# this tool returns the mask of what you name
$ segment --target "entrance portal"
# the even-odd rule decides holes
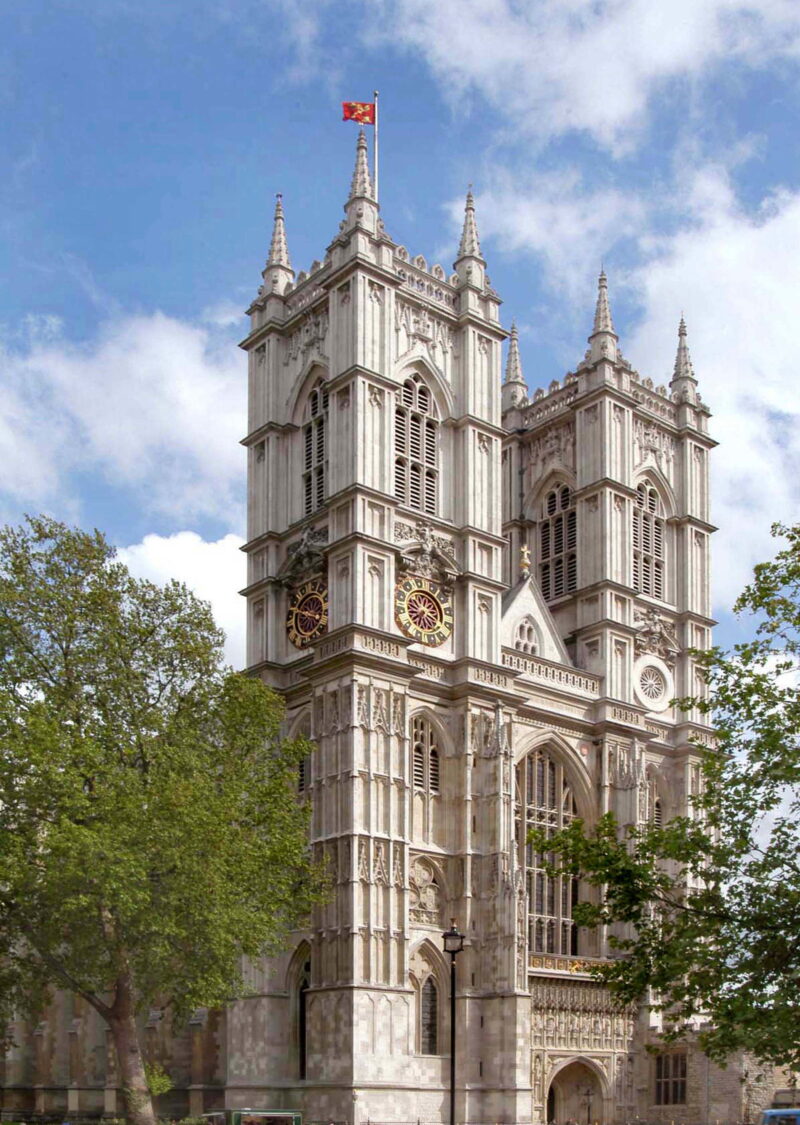
[[[551,1083],[547,1098],[547,1114],[548,1122],[554,1125],[603,1125],[603,1093],[598,1079],[594,1071],[584,1063],[575,1061],[560,1070]]]

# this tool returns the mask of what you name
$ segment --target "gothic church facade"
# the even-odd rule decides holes
[[[449,974],[440,936],[454,918],[467,940],[457,963],[457,1121],[470,1122],[749,1121],[756,1108],[740,1065],[721,1073],[691,1048],[647,1054],[656,1031],[648,1011],[617,1011],[589,971],[609,951],[605,934],[580,931],[571,916],[581,890],[571,880],[550,878],[526,840],[530,826],[556,830],[578,815],[590,824],[610,809],[627,825],[685,814],[700,780],[694,744],[709,737],[700,714],[675,710],[670,700],[702,691],[690,651],[710,644],[708,456],[713,446],[681,323],[673,377],[667,388],[640,376],[620,351],[602,273],[589,347],[573,372],[528,396],[515,328],[506,332],[481,250],[471,194],[453,273],[410,254],[387,234],[374,197],[362,134],[345,215],[323,261],[294,276],[280,198],[263,283],[249,310],[248,531],[248,666],[287,699],[287,734],[306,734],[317,747],[302,767],[297,786],[312,808],[312,846],[328,868],[333,893],[283,959],[250,969],[251,995],[222,1013],[196,1012],[184,1036],[170,1037],[157,1011],[146,1019],[146,1047],[176,1082],[167,1115],[229,1107],[296,1108],[311,1122],[443,1122],[448,1118]],[[3,1069],[3,1112],[116,1113],[119,1103],[113,1056],[98,1017],[77,999],[61,996],[37,1026],[17,1026]]]
[[[710,644],[708,469],[708,410],[698,394],[682,323],[670,387],[640,377],[620,351],[602,274],[589,347],[575,370],[529,399],[513,327],[503,376],[500,300],[487,275],[470,194],[454,273],[413,256],[389,238],[374,200],[362,135],[344,220],[323,261],[295,279],[290,266],[280,199],[263,285],[250,310],[249,359],[249,665],[288,700],[288,732],[308,735],[316,745],[300,781],[313,810],[313,846],[332,876],[333,896],[285,962],[259,984],[264,998],[240,1005],[228,1037],[228,1074],[248,1104],[283,1096],[316,1120],[440,1121],[446,1111],[449,982],[440,934],[453,917],[468,940],[458,961],[459,1121],[624,1121],[638,1115],[703,1115],[687,1098],[685,1053],[663,1056],[658,1079],[645,1048],[648,1014],[616,1011],[588,971],[608,950],[603,935],[579,931],[571,918],[579,887],[547,875],[526,840],[529,827],[555,828],[613,810],[624,824],[663,819],[686,811],[699,774],[693,742],[708,736],[700,714],[677,711],[670,700],[702,690],[689,649]],[[251,1044],[271,1044],[256,1061]]]

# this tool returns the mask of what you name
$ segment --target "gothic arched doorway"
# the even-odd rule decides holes
[[[559,1125],[604,1125],[604,1092],[597,1073],[593,1068],[581,1061],[575,1061],[561,1068],[551,1081],[547,1097],[547,1121]]]

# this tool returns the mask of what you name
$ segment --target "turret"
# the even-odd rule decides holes
[[[262,275],[263,281],[263,295],[282,295],[289,284],[293,283],[295,274],[290,261],[286,236],[285,219],[282,202],[282,194],[277,193],[272,235],[269,253]]]
[[[345,228],[362,227],[374,234],[377,230],[378,214],[379,209],[375,199],[369,168],[366,137],[362,128],[358,134],[356,157],[348,201],[344,208],[346,216]]]
[[[502,392],[502,413],[527,405],[527,386],[522,371],[519,347],[519,336],[516,323],[512,322],[509,346]]]
[[[696,403],[698,399],[697,392],[697,384],[687,343],[687,333],[685,321],[681,316],[678,333],[678,345],[673,374],[670,384],[670,391],[682,402]]]
[[[462,284],[471,285],[482,291],[484,286],[486,262],[482,256],[475,215],[475,207],[473,195],[470,188],[466,196],[464,220],[457,258],[454,263],[454,268]]]
[[[589,362],[594,363],[604,359],[615,363],[618,357],[618,337],[614,329],[609,302],[607,280],[606,273],[602,269],[598,279],[598,293],[594,320],[593,331],[588,340],[590,345]]]

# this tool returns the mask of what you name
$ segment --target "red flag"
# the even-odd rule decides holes
[[[343,116],[343,120],[354,120],[361,124],[375,124],[375,103],[353,102],[342,102]]]

